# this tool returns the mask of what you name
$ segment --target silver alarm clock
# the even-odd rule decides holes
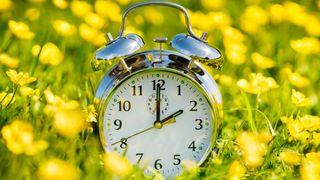
[[[185,8],[177,4],[169,2],[144,2],[129,7],[122,16],[122,25],[119,35],[113,39],[109,32],[107,36],[110,41],[103,47],[97,50],[94,55],[94,61],[114,62],[114,66],[106,72],[98,87],[95,95],[99,102],[97,109],[99,113],[99,132],[103,148],[108,152],[117,152],[124,155],[131,163],[147,167],[146,174],[152,173],[147,169],[153,168],[167,178],[172,178],[182,173],[183,161],[193,161],[200,166],[211,152],[218,134],[218,130],[222,117],[222,100],[219,90],[215,81],[204,67],[204,64],[209,67],[220,69],[223,63],[222,55],[219,50],[208,45],[206,41],[207,34],[203,33],[200,38],[194,34],[190,25],[189,17]],[[184,15],[186,21],[188,34],[177,34],[169,44],[175,51],[162,49],[162,43],[167,43],[167,38],[155,38],[155,42],[160,43],[160,49],[137,52],[144,44],[142,38],[135,34],[123,35],[127,15],[137,7],[152,6],[166,6],[180,10]]]

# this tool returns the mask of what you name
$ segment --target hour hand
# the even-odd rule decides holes
[[[178,111],[165,118],[158,122],[157,121],[154,123],[154,127],[158,129],[162,128],[163,125],[168,124],[175,123],[176,121],[176,119],[175,118],[183,113],[183,110],[178,110]]]

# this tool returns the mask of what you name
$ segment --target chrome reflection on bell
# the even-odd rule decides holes
[[[144,46],[144,42],[141,37],[135,34],[129,34],[125,36],[112,41],[104,47],[101,48],[97,50],[94,56],[95,60],[107,60],[105,61],[112,60],[116,60],[121,59],[135,52]]]
[[[220,70],[223,64],[223,58],[221,52],[217,49],[210,46],[206,43],[202,41],[200,41],[189,35],[185,34],[179,34],[175,36],[171,42],[171,46],[178,51],[185,55],[189,56],[194,60],[196,60],[209,66],[213,67]]]

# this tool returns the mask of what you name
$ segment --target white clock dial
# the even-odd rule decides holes
[[[103,136],[107,151],[116,151],[121,154],[125,154],[129,161],[134,164],[139,163],[143,167],[149,167],[159,171],[164,177],[168,178],[177,176],[182,171],[182,162],[185,160],[192,160],[199,164],[203,162],[211,148],[211,143],[213,124],[213,114],[211,106],[199,85],[186,76],[178,73],[156,69],[154,70],[137,73],[125,80],[113,90],[107,99],[102,125],[103,129]],[[157,95],[159,99],[159,108],[157,105]]]

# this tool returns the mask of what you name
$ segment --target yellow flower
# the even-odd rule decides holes
[[[80,36],[85,40],[91,43],[96,46],[100,46],[104,44],[105,44],[105,37],[104,39],[105,34],[94,28],[84,23],[80,25],[79,30]]]
[[[55,95],[49,90],[45,90],[44,93],[47,103],[48,103],[44,109],[44,112],[49,116],[54,114],[61,109],[68,110],[76,110],[78,109],[80,105],[77,101],[73,100],[64,101],[61,97]]]
[[[271,68],[275,66],[275,62],[270,58],[263,56],[260,54],[256,52],[255,52],[251,54],[251,57],[254,63],[254,64],[263,69],[266,69]]]
[[[34,33],[30,31],[29,26],[26,24],[22,22],[18,22],[11,20],[10,20],[8,24],[9,26],[10,31],[17,37],[20,39],[32,39],[34,37]]]
[[[31,21],[35,21],[39,19],[40,15],[40,11],[38,9],[34,8],[29,8],[26,12],[25,14],[27,18]]]
[[[7,94],[6,92],[2,92],[1,94],[0,92],[0,105],[2,109],[3,109],[9,105],[9,104],[11,100],[11,105],[15,100],[15,98],[13,98],[13,93],[11,93]]]
[[[305,23],[305,17],[304,19],[305,12],[304,7],[297,3],[291,2],[292,1],[287,1],[283,3],[284,10],[286,20],[287,20],[292,23],[296,25],[301,26]],[[299,16],[296,15],[299,14]]]
[[[307,106],[311,104],[311,100],[310,99],[305,97],[305,95],[300,92],[293,89],[292,91],[291,100],[294,105],[298,107],[300,107]]]
[[[320,117],[316,116],[306,115],[304,116],[299,118],[299,122],[300,121],[302,126],[303,126],[305,130],[312,131],[319,130],[320,128]]]
[[[99,15],[94,13],[88,13],[84,18],[85,22],[92,27],[99,29],[101,29],[105,24],[105,19]]]
[[[257,73],[252,73],[251,76],[251,80],[249,81],[244,79],[240,79],[237,83],[237,86],[241,89],[248,93],[257,94],[266,92],[274,88],[278,88],[278,85],[272,77],[265,77],[261,74],[260,73],[256,74]]]
[[[19,64],[19,59],[17,58],[12,57],[5,53],[0,53],[0,64],[4,65],[10,68],[17,68]]]
[[[32,48],[31,52],[34,57],[37,57],[39,54],[41,50],[41,46],[37,44],[35,45],[33,45]]]
[[[130,3],[132,0],[117,0],[118,3],[122,5],[126,5]]]
[[[229,86],[233,84],[233,78],[232,77],[228,75],[223,74],[221,75],[220,75],[219,79],[219,83],[226,86]]]
[[[267,145],[268,141],[263,141],[259,138],[259,134],[255,134],[251,132],[243,132],[237,136],[236,140],[243,154],[242,158],[245,162],[248,168],[255,168],[261,166],[264,160],[263,156],[266,154],[267,150]],[[266,139],[262,138],[265,140],[268,140]]]
[[[104,160],[104,164],[105,170],[113,174],[120,176],[126,176],[130,174],[132,170],[132,166],[128,160],[123,157],[119,155],[115,152],[112,152],[105,154],[103,160]]]
[[[0,0],[0,13],[2,10],[2,12],[10,10],[12,8],[12,4],[11,0]]]
[[[313,180],[320,179],[320,154],[319,152],[315,153],[314,152],[306,154],[306,158],[303,158],[302,163],[300,167],[300,175],[302,180]]]
[[[233,161],[229,169],[228,176],[229,180],[238,180],[242,179],[242,178],[244,175],[246,171],[246,168],[242,166],[242,165],[239,161],[235,160],[237,161]]]
[[[197,163],[193,160],[188,160],[188,159],[186,160],[182,160],[182,161],[181,163],[184,170],[185,171],[190,172],[194,171],[198,169],[198,167]]]
[[[301,156],[298,152],[290,150],[286,150],[286,151],[281,152],[279,158],[287,164],[290,165],[299,165],[301,161]]]
[[[161,14],[163,13],[161,13],[155,9],[151,7],[149,7],[144,10],[144,12],[145,16],[144,16],[146,20],[147,21],[152,24],[155,25],[161,25],[163,23],[164,19],[163,15]]]
[[[33,129],[31,125],[31,124],[25,122],[20,120],[15,120],[10,124],[3,127],[1,131],[3,137],[6,143],[8,149],[15,154],[20,154],[24,153],[28,155],[34,155],[48,148],[48,144],[46,141],[42,140],[36,141],[34,140]]]
[[[291,40],[290,42],[290,46],[297,52],[304,55],[313,54],[318,54],[320,51],[320,42],[317,38],[311,37],[304,37],[304,38],[296,40]]]
[[[63,61],[64,57],[63,53],[60,50],[55,44],[48,42],[50,43],[47,43],[43,46],[40,54],[39,57],[40,62],[45,65],[48,64],[54,66],[58,65]]]
[[[67,137],[71,137],[76,135],[80,132],[85,129],[86,125],[86,117],[84,113],[82,111],[78,110],[66,110],[62,107],[57,110],[57,111],[54,115],[54,121],[53,125],[59,134],[60,134]]]
[[[68,7],[69,4],[68,1],[64,0],[52,0],[53,4],[60,9],[64,9]]]
[[[315,36],[319,36],[320,34],[320,20],[317,16],[313,15],[307,15],[306,19],[309,19],[303,24],[305,29],[310,35]]]
[[[235,28],[231,27],[227,27],[223,29],[222,28],[223,38],[224,36],[224,41],[231,42],[231,43],[234,42],[242,42],[246,40],[246,36],[239,30]]]
[[[97,119],[96,118],[98,114],[97,113],[94,105],[90,104],[92,105],[88,105],[86,110],[87,118],[87,122],[97,122]]]
[[[30,74],[21,72],[17,73],[14,69],[13,71],[12,69],[7,71],[6,72],[7,75],[13,83],[21,86],[31,83],[37,80],[36,79],[35,77],[29,77],[29,75]]]
[[[87,13],[92,12],[93,8],[92,9],[92,5],[85,1],[72,0],[70,4],[70,8],[73,14],[78,17],[84,17]]]
[[[203,7],[209,10],[215,10],[223,8],[225,4],[225,1],[223,0],[201,0],[201,3]]]
[[[292,85],[298,88],[302,88],[308,86],[310,82],[309,79],[301,75],[300,74],[295,72],[296,73],[290,73],[289,76],[289,80]]]
[[[282,123],[287,124],[291,122],[292,120],[293,122],[293,118],[292,117],[282,116],[280,119]]]
[[[115,22],[120,22],[121,20],[121,10],[119,6],[115,3],[111,1],[97,0],[94,5],[95,9],[96,12],[101,16],[107,18],[112,21]]]
[[[40,180],[73,180],[78,179],[78,175],[79,173],[76,167],[75,167],[70,163],[57,158],[50,158],[41,164],[37,172],[37,174]]]
[[[269,8],[269,15],[272,22],[272,23],[277,24],[282,22],[285,18],[285,11],[283,6],[279,4],[272,4]]]
[[[54,20],[53,22],[52,20],[52,25],[54,29],[59,35],[67,37],[67,36],[71,36],[75,34],[76,33],[76,29],[75,25],[69,23],[69,22],[62,20]]]
[[[23,96],[27,97],[31,97],[35,95],[39,96],[40,92],[39,89],[33,89],[29,87],[25,86],[21,86],[19,90],[20,90],[20,94]]]
[[[248,33],[252,34],[256,34],[259,30],[261,26],[266,24],[268,22],[268,18],[267,14],[264,9],[256,5],[251,5],[253,6],[248,6],[245,10],[244,14],[241,17],[241,28]]]
[[[211,25],[215,28],[219,29],[223,29],[230,26],[232,23],[231,17],[227,14],[223,12],[210,12],[208,15],[208,16],[212,22],[213,25]]]

